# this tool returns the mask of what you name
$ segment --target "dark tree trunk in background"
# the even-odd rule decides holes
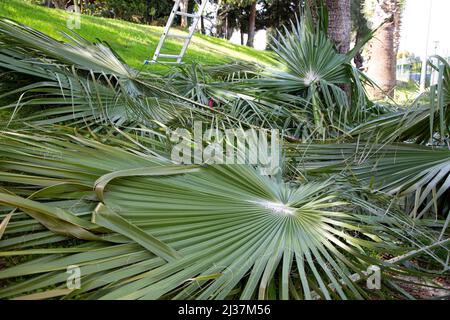
[[[229,21],[229,17],[228,13],[225,13],[224,16],[223,20],[220,26],[220,36],[225,39],[230,40],[230,39],[232,35],[233,29],[234,28],[230,27]]]
[[[201,32],[202,34],[206,34],[204,19],[204,17],[202,14],[200,20]]]
[[[329,15],[329,22],[328,33],[329,37],[335,44],[337,48],[340,53],[346,53],[350,50],[351,28],[351,4],[350,0],[325,0]]]
[[[249,19],[249,26],[248,35],[247,46],[252,47],[253,47],[254,43],[255,34],[256,30],[256,6],[257,4],[255,0],[251,5]]]
[[[225,27],[224,31],[225,37],[228,41],[230,39],[229,36],[228,20],[228,14],[227,12],[225,19],[225,22],[224,29]]]
[[[233,27],[229,26],[228,25],[227,32],[227,40],[230,40],[232,38],[234,30]]]
[[[146,0],[146,8],[145,19],[147,24],[150,24],[151,20],[150,11],[151,0]]]

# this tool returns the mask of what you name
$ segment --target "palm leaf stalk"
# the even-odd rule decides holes
[[[276,128],[284,131],[287,136],[300,137],[299,131],[301,124],[308,120],[303,106],[305,102],[298,98],[281,101],[270,96],[266,97],[248,93],[249,89],[241,86],[243,82],[256,77],[263,67],[251,65],[244,69],[239,63],[222,66],[203,66],[197,63],[189,65],[183,65],[173,70],[166,76],[168,85],[176,90],[180,95],[206,105],[211,104],[211,108],[218,109],[243,122],[266,128]]]

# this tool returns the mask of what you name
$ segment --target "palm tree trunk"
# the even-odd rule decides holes
[[[351,0],[325,0],[325,5],[328,11],[329,26],[327,31],[330,39],[335,43],[336,47],[340,53],[345,53],[349,51],[351,36]],[[320,0],[306,0],[306,3],[310,9],[314,21],[316,24],[318,16],[317,15],[320,4]]]
[[[397,56],[399,48],[401,36],[401,32],[402,14],[402,6],[398,0],[397,1],[397,7],[395,12],[394,13],[394,51],[396,56]]]
[[[339,53],[344,54],[348,52],[350,48],[351,32],[351,0],[326,0],[325,2],[328,12],[328,28],[327,33],[330,40],[334,42],[336,48]],[[351,86],[348,84],[344,84],[340,86],[346,93],[350,102],[351,94]]]
[[[256,28],[256,7],[257,3],[255,0],[251,5],[250,11],[249,22],[248,38],[247,42],[247,46],[252,47],[253,47],[254,43],[255,34]]]
[[[337,50],[341,53],[346,53],[350,50],[351,27],[351,4],[350,0],[326,0],[326,4],[329,14],[329,21],[328,34],[330,39],[335,43]]]
[[[375,26],[377,26],[384,22],[383,26],[376,32],[374,39],[369,43],[370,53],[370,57],[368,62],[367,75],[382,89],[374,88],[368,88],[369,94],[376,99],[380,99],[387,95],[392,96],[394,88],[396,84],[396,70],[395,25],[395,13],[399,8],[397,0],[381,0],[376,4],[373,21]]]

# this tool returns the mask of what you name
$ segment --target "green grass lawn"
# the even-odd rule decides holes
[[[81,20],[81,28],[74,31],[90,41],[98,39],[105,41],[131,66],[140,69],[143,65],[144,60],[151,58],[163,31],[162,27],[147,26],[118,20],[82,15]],[[207,64],[215,64],[238,60],[256,62],[268,65],[272,65],[276,63],[270,52],[260,51],[247,47],[232,44],[225,40],[197,34],[194,38],[183,60],[187,63],[195,61]],[[67,24],[70,13],[64,11],[33,5],[24,0],[1,0],[0,5],[0,15],[30,26],[55,38],[62,39],[61,31],[68,31]],[[167,41],[163,53],[179,53],[182,45],[182,40],[175,40]],[[173,33],[182,33],[185,31],[177,30]],[[150,69],[156,66],[145,66]]]

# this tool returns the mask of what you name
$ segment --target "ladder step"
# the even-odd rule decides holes
[[[194,14],[186,13],[179,11],[176,12],[177,15],[189,17],[194,18],[198,18],[201,16],[197,14]]]
[[[187,35],[185,35],[171,34],[170,33],[166,35],[169,37],[177,38],[182,39],[189,39],[189,36]]]
[[[159,64],[174,65],[181,65],[185,63],[183,62],[175,62],[161,61],[156,62]]]
[[[158,64],[175,65],[181,65],[185,63],[183,62],[177,62],[163,61],[147,60],[145,60],[144,63],[146,65],[154,64]]]
[[[169,54],[161,54],[160,52],[159,57],[162,58],[172,58],[176,59],[179,58],[179,55]]]

